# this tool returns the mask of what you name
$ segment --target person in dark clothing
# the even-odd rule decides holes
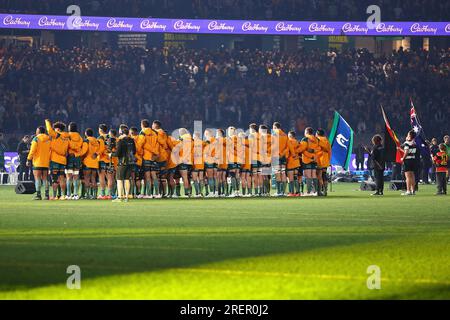
[[[373,148],[370,153],[375,181],[377,190],[372,196],[382,196],[384,193],[384,175],[385,165],[384,148],[382,144],[382,138],[380,135],[376,135],[372,138]]]
[[[19,143],[17,149],[17,151],[19,159],[18,176],[18,180],[21,181],[29,181],[30,177],[32,177],[31,172],[31,168],[27,166],[27,157],[30,150],[30,145],[31,139],[29,135],[27,135],[23,137],[23,138]]]
[[[355,151],[356,169],[357,170],[364,170],[364,164],[366,151],[363,145],[361,144],[359,144]]]
[[[116,175],[118,196],[116,200],[113,200],[113,202],[127,202],[130,193],[131,181],[131,175],[133,168],[136,163],[136,159],[135,157],[136,151],[136,147],[134,139],[129,136],[129,128],[125,125],[121,125],[119,131],[119,137],[116,146],[116,150],[113,155],[118,158],[118,165]]]
[[[416,134],[414,130],[409,131],[405,142],[401,145],[404,151],[404,155],[402,159],[403,165],[403,169],[405,176],[407,187],[407,191],[401,194],[404,196],[412,196],[416,194],[417,187],[416,182],[416,176],[419,168],[420,162],[420,154],[418,150],[417,146],[415,142]]]
[[[434,158],[439,151],[439,149],[438,140],[435,138],[433,138],[431,142],[430,149],[430,153],[432,158]],[[436,165],[433,161],[433,164],[431,170],[431,182],[434,183],[436,182]]]

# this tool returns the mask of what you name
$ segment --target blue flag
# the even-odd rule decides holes
[[[423,158],[431,157],[429,148],[426,142],[425,141],[424,132],[422,127],[418,119],[415,107],[413,103],[412,98],[410,101],[411,105],[410,114],[411,126],[414,131],[416,134],[415,142]]]
[[[353,130],[349,125],[339,113],[335,111],[333,126],[330,134],[329,141],[331,142],[332,150],[331,165],[337,165],[341,166],[346,170],[348,170],[351,158],[353,148],[354,134]]]

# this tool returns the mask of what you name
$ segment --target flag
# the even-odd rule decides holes
[[[420,152],[423,157],[430,157],[430,153],[428,145],[426,144],[423,129],[418,119],[414,104],[413,103],[412,99],[410,99],[411,108],[410,111],[411,126],[414,131],[416,134],[415,142]]]
[[[383,107],[381,106],[382,113],[385,124],[384,145],[385,161],[392,162],[401,163],[401,160],[404,154],[404,152],[401,147],[401,144],[394,131],[391,127]]]
[[[333,126],[330,135],[329,140],[331,143],[332,150],[331,165],[337,165],[341,166],[347,171],[350,163],[353,148],[354,132],[347,122],[344,119],[336,110],[335,112]]]

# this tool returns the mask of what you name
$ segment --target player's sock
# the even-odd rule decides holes
[[[304,179],[306,180],[307,193],[311,193],[312,191],[312,179],[308,178]]]
[[[289,184],[288,189],[290,194],[293,194],[294,192],[294,183],[293,181],[289,181]]]
[[[298,195],[301,191],[300,188],[300,184],[298,180],[296,180],[293,182],[295,187],[295,191]]]
[[[200,189],[200,193],[201,195],[204,187],[205,187],[206,190],[207,188],[207,186],[204,186],[204,182],[202,180],[199,184]]]
[[[45,184],[45,197],[49,197],[49,183],[47,179],[44,184]]]
[[[66,185],[66,192],[68,197],[72,196],[71,195],[71,181],[68,179],[67,178]]]
[[[176,186],[176,194],[179,198],[181,195],[181,185],[179,184],[177,185]]]
[[[98,187],[94,187],[93,190],[95,200],[98,196]]]
[[[268,179],[265,180],[266,194],[270,194],[271,190],[271,181]]]
[[[159,194],[159,181],[157,180],[156,179],[153,183],[153,187],[154,193],[155,195]]]
[[[280,181],[276,181],[276,184],[277,194],[281,194],[281,183]]]
[[[312,182],[314,190],[313,192],[319,193],[320,192],[319,187],[319,183],[317,178],[313,179],[312,178]]]
[[[281,186],[281,190],[283,195],[287,194],[286,193],[286,189],[287,183],[286,181],[282,181]]]
[[[78,195],[79,185],[79,180],[77,179],[75,180],[73,180],[73,185],[74,185],[73,189],[73,193],[74,195]]]
[[[146,181],[145,186],[146,195],[149,196],[151,195],[151,183],[150,181]]]
[[[300,184],[301,193],[305,192],[304,191],[304,186],[303,179]]]
[[[230,193],[234,192],[232,191],[236,192],[237,190],[237,181],[236,177],[232,177],[231,180],[231,186],[232,190],[230,190]]]
[[[42,184],[41,179],[35,179],[35,186],[37,194],[37,196],[41,196],[41,188]]]
[[[204,184],[205,191],[205,195],[208,196],[210,192],[209,183],[210,182],[206,182],[206,185],[203,181],[202,184],[203,186]]]
[[[246,187],[244,186],[242,186],[242,195],[246,195]]]
[[[199,195],[199,185],[198,181],[194,181],[194,186],[196,194],[197,195]]]

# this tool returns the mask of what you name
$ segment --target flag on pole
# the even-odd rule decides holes
[[[428,146],[425,141],[424,132],[422,127],[418,119],[418,118],[415,107],[411,98],[410,100],[411,107],[410,112],[411,126],[414,131],[416,134],[415,142],[420,152],[423,157],[430,157],[430,151]]]
[[[354,134],[353,130],[340,114],[336,110],[332,129],[330,133],[329,141],[331,142],[332,151],[331,164],[336,165],[342,166],[346,170],[348,170],[351,158],[353,148]]]
[[[382,115],[385,123],[384,146],[385,157],[385,161],[392,162],[401,163],[401,160],[405,152],[401,149],[401,144],[394,131],[391,127],[388,119],[384,110],[383,106],[381,106]]]

